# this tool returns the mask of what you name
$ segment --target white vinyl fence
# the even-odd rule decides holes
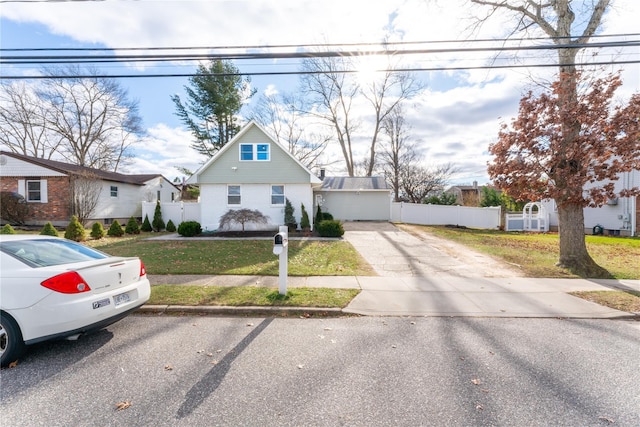
[[[452,206],[424,204],[400,203],[392,203],[391,210],[391,220],[394,222],[401,222],[413,224],[430,225],[454,225],[485,229],[496,229],[500,227],[501,207],[488,207],[484,208],[478,207]]]
[[[160,202],[162,218],[166,225],[170,219],[177,228],[183,221],[195,221],[200,222],[200,203],[194,202],[166,202],[164,203]],[[142,218],[143,222],[146,215],[151,223],[153,221],[156,204],[156,202],[146,202],[142,201]]]

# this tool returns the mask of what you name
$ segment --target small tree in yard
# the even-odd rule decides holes
[[[243,233],[245,230],[245,224],[249,223],[262,224],[267,224],[269,218],[257,210],[243,209],[237,210],[228,210],[220,219],[220,229],[229,229],[233,223],[241,224]]]
[[[147,215],[145,215],[145,218],[141,227],[141,231],[148,232],[149,232],[153,231],[152,227]]]
[[[99,222],[95,222],[92,226],[91,233],[90,231],[90,236],[94,239],[98,240],[103,238],[106,234],[106,232],[104,229],[103,225]]]
[[[121,225],[120,224],[117,220],[114,220],[109,228],[107,232],[108,235],[112,237],[120,237],[124,235],[124,230],[123,230]]]
[[[295,209],[292,205],[289,199],[287,198],[286,200],[284,212],[284,223],[289,227],[290,231],[294,230],[297,226],[296,220],[294,216],[294,213]]]
[[[67,239],[79,242],[84,241],[86,238],[85,234],[85,230],[81,223],[80,223],[78,219],[75,215],[71,218],[70,222],[66,228],[64,237]]]
[[[309,230],[311,227],[309,216],[305,208],[304,204],[301,204],[301,213],[302,211],[301,218],[301,228],[304,230]]]
[[[611,106],[610,102],[621,81],[618,75],[610,75],[604,78],[587,80],[577,72],[578,96],[572,100],[565,99],[562,77],[553,84],[551,92],[535,96],[531,92],[520,101],[519,116],[509,125],[503,125],[496,143],[488,149],[495,159],[488,166],[489,175],[497,186],[516,198],[533,200],[554,199],[558,207],[559,223],[560,257],[558,265],[569,268],[576,274],[587,277],[608,277],[608,272],[596,264],[587,251],[584,230],[584,207],[600,207],[613,198],[640,195],[640,187],[627,188],[616,194],[614,183],[622,173],[640,169],[640,94],[633,94],[627,105]]]
[[[16,234],[15,230],[13,228],[10,224],[5,224],[0,230],[0,234]]]
[[[157,232],[161,231],[165,228],[165,224],[162,218],[161,208],[160,201],[158,200],[155,207],[154,216],[152,223],[153,230]]]
[[[176,227],[172,220],[171,219],[167,222],[166,227],[166,231],[171,232],[176,232]]]
[[[58,237],[59,236],[58,232],[54,227],[51,222],[47,222],[43,227],[40,233],[40,235],[45,235]]]
[[[125,228],[125,233],[128,234],[140,234],[140,228],[136,220],[132,215],[129,219]]]

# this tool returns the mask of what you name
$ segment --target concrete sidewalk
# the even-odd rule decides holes
[[[439,275],[432,278],[416,277],[344,276],[289,277],[287,282],[288,288],[303,287],[316,287],[361,289],[360,294],[343,310],[329,310],[335,313],[383,316],[519,317],[530,318],[640,318],[640,314],[611,309],[567,294],[574,291],[640,290],[640,280],[604,280],[513,278],[464,278],[452,276]],[[278,277],[267,276],[150,276],[153,285],[164,284],[210,286],[263,286],[278,289]],[[241,313],[283,311],[279,308],[190,307],[146,306],[142,311],[182,311],[227,314],[237,312]],[[290,308],[286,311],[328,312],[325,309]]]

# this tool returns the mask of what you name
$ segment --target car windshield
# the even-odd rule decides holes
[[[7,241],[0,243],[0,250],[18,259],[32,267],[42,267],[66,264],[107,258],[108,255],[80,244],[71,241],[59,239],[36,239],[30,240],[23,240]]]

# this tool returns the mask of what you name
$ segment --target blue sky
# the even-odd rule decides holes
[[[461,0],[438,1],[412,0],[341,0],[144,0],[138,1],[109,0],[98,2],[25,2],[0,4],[0,38],[2,48],[139,47],[266,45],[321,43],[378,43],[386,37],[394,41],[464,40],[474,38],[503,38],[512,26],[506,16],[496,16],[472,34],[469,29],[474,11]],[[530,70],[518,69],[423,72],[418,74],[426,88],[413,102],[407,114],[413,130],[412,135],[423,151],[425,166],[452,162],[461,170],[452,181],[457,183],[486,182],[487,146],[495,140],[501,121],[507,121],[517,114],[519,97],[532,86],[532,81],[550,78],[553,69],[538,68]],[[176,93],[182,95],[188,78],[134,78],[118,80],[132,98],[138,100],[148,138],[135,150],[136,158],[127,171],[133,173],[161,173],[171,179],[180,174],[173,166],[183,166],[194,171],[204,159],[189,147],[190,137],[174,114],[175,108],[169,96]],[[637,18],[640,14],[640,3],[635,0],[613,0],[613,10],[607,14],[602,34],[637,33]],[[486,53],[481,55],[445,54],[405,58],[408,66],[449,66],[489,64],[494,59]],[[299,77],[253,76],[252,83],[259,93],[290,91],[297,89]],[[103,71],[148,74],[166,72],[192,72],[196,65],[163,63],[127,68],[106,64]],[[261,71],[298,69],[293,60],[236,62],[241,71]],[[640,64],[631,64],[625,68],[622,98],[640,90]],[[639,58],[640,48],[635,47],[621,52],[601,52],[599,57]],[[26,68],[11,69],[3,66],[2,75],[34,72]],[[356,147],[356,158],[364,158],[367,147],[363,144]],[[334,149],[326,154],[327,162],[341,155]],[[339,174],[343,172],[337,165],[328,173]],[[363,133],[367,132],[367,118],[363,116]]]

